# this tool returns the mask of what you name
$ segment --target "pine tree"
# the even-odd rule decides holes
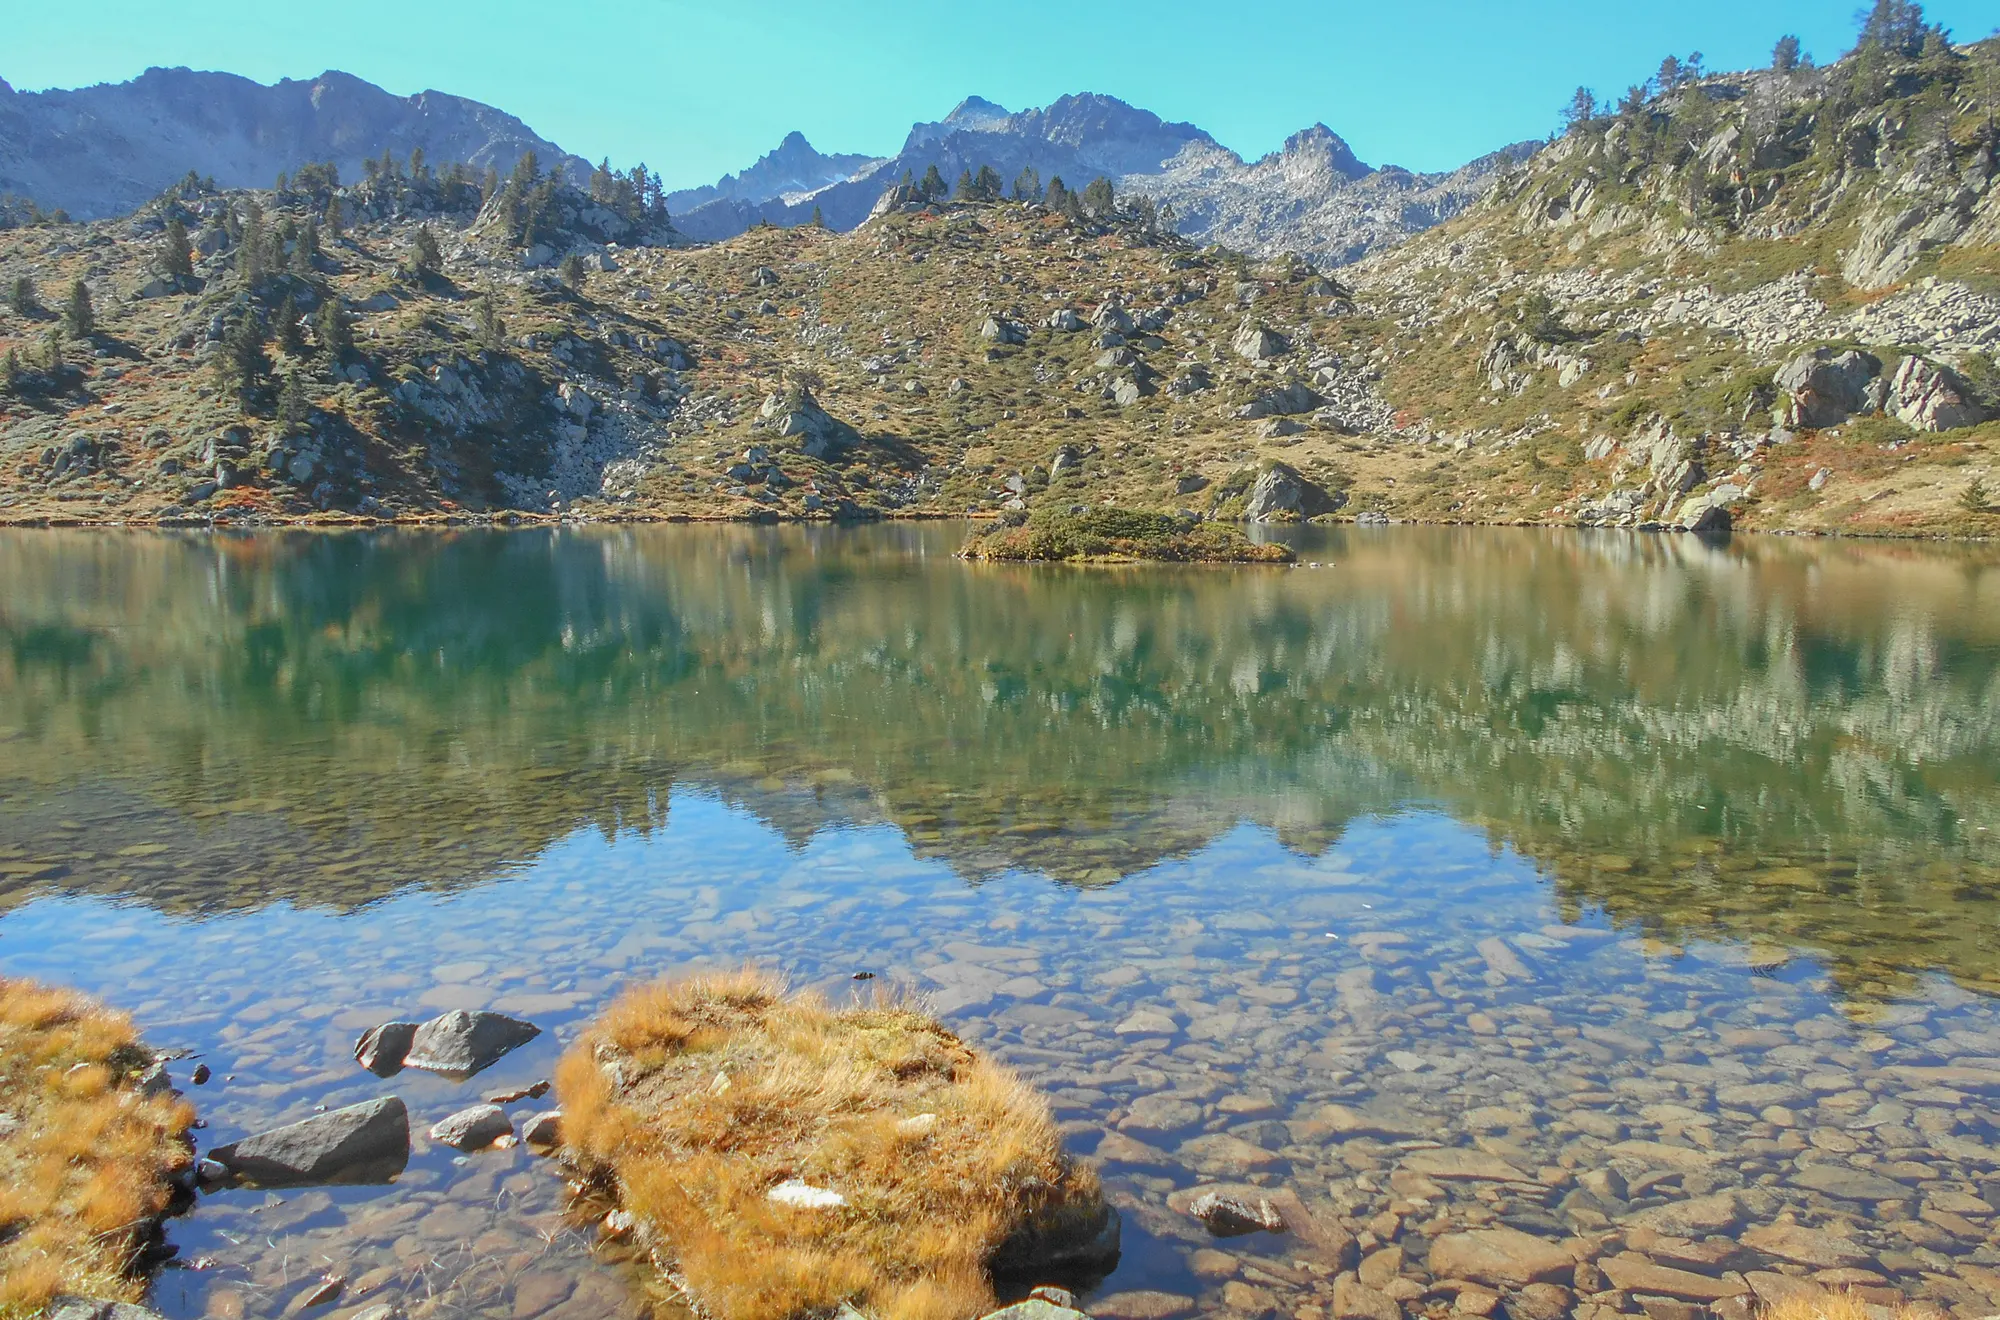
[[[280,304],[274,317],[275,341],[281,351],[293,358],[302,357],[307,346],[299,323],[299,316],[293,296],[287,294]]]
[[[63,327],[70,336],[79,339],[86,339],[92,336],[95,330],[94,309],[88,285],[81,278],[72,282],[63,313]]]
[[[1066,212],[1069,208],[1069,192],[1059,174],[1051,178],[1045,197],[1046,204],[1051,211]]]
[[[193,274],[192,256],[186,227],[178,215],[171,215],[168,220],[163,236],[160,254],[160,265],[163,273],[172,279],[179,280],[191,278]]]
[[[955,188],[955,198],[960,201],[971,201],[977,199],[976,184],[970,169],[966,169],[961,172]]]
[[[1037,201],[1042,195],[1042,188],[1039,173],[1033,166],[1025,166],[1013,184],[1013,196],[1018,201]]]
[[[32,316],[41,311],[34,284],[30,277],[22,275],[14,278],[10,285],[9,300],[10,307],[16,314],[25,317]]]
[[[422,280],[436,274],[442,267],[442,253],[436,238],[427,225],[420,225],[413,237],[411,250],[405,264],[405,272],[414,279]]]
[[[1683,70],[1680,60],[1675,56],[1670,54],[1663,59],[1656,77],[1655,82],[1663,94],[1677,89],[1683,80]]]
[[[321,348],[331,364],[339,365],[353,349],[353,339],[351,323],[338,295],[328,294],[315,320],[315,333]]]
[[[811,228],[822,229],[826,227],[821,207],[815,203],[810,222]]]
[[[488,290],[482,297],[475,310],[475,323],[481,343],[489,350],[498,350],[504,340],[506,331],[505,324],[498,312],[492,292]]]
[[[338,196],[328,199],[323,218],[324,229],[329,237],[337,239],[342,235],[344,223],[342,201]]]
[[[15,395],[19,390],[20,368],[18,351],[10,346],[0,358],[0,393]]]
[[[987,201],[996,201],[1001,199],[1004,185],[996,169],[990,164],[981,165],[974,179],[975,188],[980,199]]]
[[[292,273],[303,278],[308,278],[314,273],[314,262],[320,253],[319,229],[317,221],[309,217],[301,231],[292,254],[290,269]]]
[[[931,163],[917,188],[924,199],[930,201],[941,200],[948,195],[948,188],[936,164]]]
[[[1594,94],[1590,89],[1579,86],[1563,113],[1566,124],[1572,128],[1587,126],[1597,115],[1597,106]]]
[[[499,191],[500,183],[497,168],[489,163],[482,178],[481,189],[481,203],[482,207],[492,201]]]
[[[1086,213],[1095,218],[1107,218],[1116,211],[1116,200],[1113,186],[1107,178],[1100,176],[1087,186],[1082,195],[1081,203]]]
[[[587,269],[580,254],[571,251],[561,262],[558,269],[558,276],[564,284],[579,293],[583,293],[587,279]]]
[[[1911,0],[1876,0],[1863,19],[1856,50],[1873,49],[1892,56],[1915,57],[1921,52],[1928,29],[1921,5]]]
[[[51,329],[45,339],[45,368],[50,377],[60,377],[66,366],[63,329],[59,326]]]
[[[1801,44],[1798,36],[1787,34],[1779,39],[1774,48],[1772,59],[1772,67],[1776,72],[1788,74],[1801,68]]]
[[[306,430],[311,410],[310,401],[300,372],[295,367],[286,373],[280,394],[278,406],[278,419],[289,434],[299,434]]]
[[[424,149],[419,145],[412,148],[409,158],[409,173],[412,180],[420,182],[428,177],[429,170]]]
[[[246,204],[237,258],[237,273],[246,285],[254,287],[261,282],[265,273],[265,236],[262,208],[253,196]]]
[[[246,406],[250,396],[270,369],[263,331],[254,310],[244,309],[225,330],[221,348],[215,359],[220,386],[227,392],[235,394]]]

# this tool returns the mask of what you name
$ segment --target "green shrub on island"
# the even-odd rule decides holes
[[[973,534],[961,551],[962,558],[979,560],[1068,562],[1291,563],[1296,556],[1284,545],[1255,543],[1238,527],[1168,514],[1116,508],[1073,508],[1042,507],[1019,521],[1005,521]]]

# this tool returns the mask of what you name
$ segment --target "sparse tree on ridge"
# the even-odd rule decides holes
[[[1774,48],[1772,59],[1772,67],[1776,72],[1788,74],[1798,70],[1802,64],[1802,53],[1800,39],[1795,35],[1787,34],[1779,39]]]
[[[185,225],[177,214],[169,217],[162,239],[160,254],[160,265],[164,274],[173,279],[179,280],[191,277],[193,273],[192,257],[188,235]]]
[[[32,279],[25,275],[15,276],[11,283],[9,293],[9,303],[12,310],[19,316],[32,316],[39,312],[40,308],[39,300]]]
[[[979,168],[973,180],[980,199],[990,201],[997,201],[1001,199],[1004,186],[998,171],[991,164],[983,164]]]
[[[288,293],[281,302],[274,316],[275,341],[279,349],[289,356],[295,358],[302,356],[307,346],[299,325],[299,316],[294,298]]]
[[[564,257],[558,268],[558,277],[567,286],[579,293],[583,293],[587,279],[587,268],[580,254],[572,252]]]
[[[1116,208],[1115,189],[1107,178],[1100,176],[1087,186],[1082,195],[1081,202],[1085,211],[1094,218],[1103,218],[1112,215]]]
[[[330,295],[325,299],[315,321],[315,333],[321,349],[331,364],[339,365],[352,350],[353,344],[352,324],[338,296]]]
[[[1597,102],[1594,94],[1590,89],[1579,86],[1563,113],[1566,124],[1572,128],[1586,125],[1597,116]]]
[[[918,190],[925,200],[932,201],[941,200],[947,196],[949,190],[936,164],[931,163],[918,186]]]
[[[1873,48],[1887,54],[1914,58],[1921,52],[1929,30],[1921,4],[1911,0],[1876,0],[1863,17],[1856,50]]]
[[[1013,195],[1016,201],[1036,201],[1042,197],[1042,186],[1039,173],[1033,166],[1025,166],[1015,180],[1013,186]]]
[[[955,199],[961,201],[970,201],[977,200],[978,195],[975,180],[969,168],[962,171],[955,188]]]
[[[84,339],[91,337],[95,331],[95,320],[94,309],[89,288],[85,281],[79,278],[72,283],[63,312],[63,328],[70,337]]]

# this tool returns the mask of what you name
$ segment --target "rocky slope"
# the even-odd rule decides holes
[[[1357,269],[1363,314],[1348,323],[1350,351],[1371,355],[1407,421],[1452,437],[1456,513],[1612,525],[1831,527],[1876,530],[1992,529],[1990,444],[2000,406],[2000,210],[1992,104],[1998,41],[1953,49],[1935,38],[1924,51],[1868,48],[1830,68],[1750,72],[1685,83],[1581,123],[1471,213]]]
[[[420,147],[434,163],[461,162],[480,172],[490,165],[507,172],[524,151],[535,151],[546,168],[562,161],[575,179],[586,177],[591,166],[538,136],[515,117],[474,101],[430,90],[402,98],[348,74],[330,71],[308,81],[284,80],[270,87],[227,73],[155,68],[128,82],[68,90],[17,92],[0,80],[0,190],[84,220],[130,213],[193,171],[225,188],[268,187],[276,177],[310,163],[332,162],[349,181],[362,178],[363,163],[388,151],[401,160]]]
[[[1973,95],[1995,57],[1990,43],[1932,57],[1712,78],[1585,123],[1465,215],[1334,278],[1306,261],[1198,249],[1133,208],[1091,217],[1019,202],[889,204],[853,231],[763,228],[701,247],[608,185],[594,197],[544,179],[513,182],[484,201],[462,183],[396,178],[338,190],[347,232],[313,230],[333,196],[192,192],[120,222],[0,233],[0,289],[26,278],[42,307],[0,311],[0,363],[14,353],[11,393],[0,397],[0,513],[9,519],[249,519],[492,511],[746,518],[1007,515],[1056,501],[1270,520],[1315,517],[1980,534],[1993,530],[2000,334],[1992,133]],[[95,304],[94,333],[58,342],[59,309],[80,278]],[[193,270],[172,275],[163,243],[174,219],[192,236]],[[1322,137],[1315,168],[1341,174],[1343,154]]]
[[[989,164],[1010,184],[1025,168],[1036,171],[1043,183],[1058,176],[1077,190],[1103,175],[1121,191],[1172,204],[1178,232],[1201,243],[1220,243],[1259,257],[1291,252],[1323,265],[1345,264],[1457,215],[1484,194],[1507,167],[1531,153],[1531,144],[1519,144],[1448,173],[1427,175],[1365,165],[1323,124],[1297,134],[1277,153],[1249,163],[1191,124],[1169,123],[1108,95],[1066,96],[1047,107],[1015,113],[982,98],[969,98],[942,121],[914,125],[900,153],[888,159],[849,167],[845,176],[809,191],[796,188],[825,159],[835,168],[856,159],[805,157],[797,135],[743,176],[729,176],[715,189],[685,194],[675,211],[687,233],[709,240],[732,236],[759,222],[791,226],[806,222],[817,211],[834,229],[850,229],[865,220],[882,194],[905,176],[920,178],[934,165],[947,181]],[[767,169],[765,164],[789,155],[808,168]]]

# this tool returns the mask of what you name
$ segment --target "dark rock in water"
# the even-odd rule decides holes
[[[390,1022],[371,1028],[357,1042],[353,1055],[362,1067],[380,1077],[387,1078],[401,1071],[418,1029],[418,1023]]]
[[[156,1313],[139,1306],[124,1302],[74,1296],[61,1296],[53,1300],[45,1314],[45,1320],[161,1320]]]
[[[370,1183],[387,1182],[403,1171],[409,1159],[409,1127],[407,1109],[399,1097],[390,1097],[322,1114],[288,1126],[261,1133],[209,1151],[209,1158],[244,1180],[263,1186]]]
[[[498,1105],[482,1104],[467,1108],[439,1122],[430,1129],[430,1138],[461,1151],[483,1150],[504,1136],[511,1136],[513,1132],[512,1122]]]
[[[1217,1236],[1237,1236],[1255,1232],[1283,1232],[1286,1228],[1285,1218],[1267,1199],[1236,1196],[1216,1191],[1208,1191],[1196,1198],[1189,1206],[1189,1214],[1202,1221]]]
[[[559,1145],[561,1141],[561,1110],[555,1110],[532,1115],[524,1122],[522,1129],[522,1141],[529,1146],[549,1147]]]
[[[1114,1206],[1099,1204],[1093,1214],[1073,1215],[1060,1224],[1026,1224],[1000,1246],[989,1265],[993,1274],[1001,1278],[1028,1278],[1095,1281],[1110,1273],[1119,1260],[1121,1245],[1121,1220]],[[1015,1320],[1034,1320],[1024,1316]]]
[[[462,1080],[484,1070],[509,1052],[540,1035],[540,1029],[530,1023],[491,1012],[452,1011],[418,1026],[410,1048],[403,1061],[404,1066],[435,1072]]]

